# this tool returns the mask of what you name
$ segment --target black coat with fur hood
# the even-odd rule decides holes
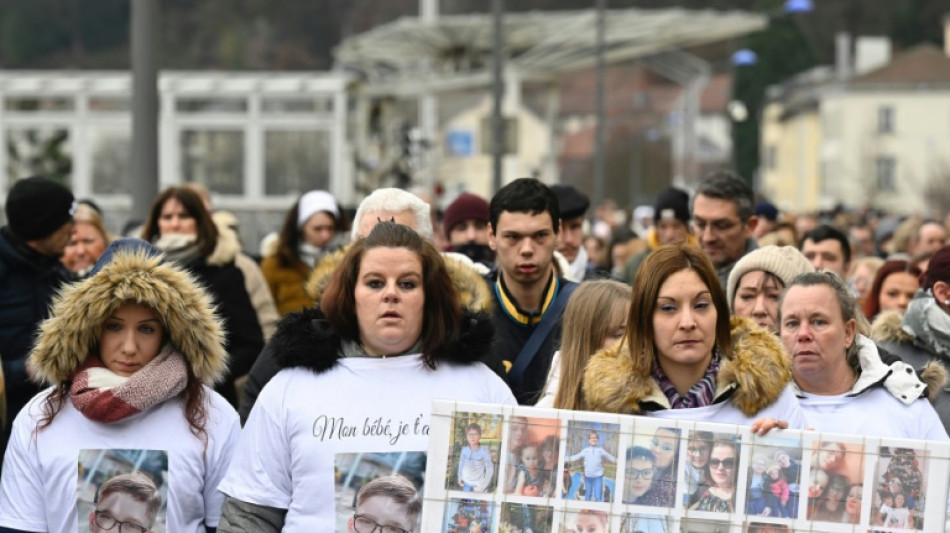
[[[292,365],[282,363],[277,360],[288,342],[304,341],[309,346],[309,333],[302,338],[287,329],[294,327],[311,327],[307,322],[322,319],[323,315],[313,309],[303,310],[297,317],[293,314],[284,317],[278,327],[278,331],[265,347],[251,369],[241,400],[239,412],[243,424],[246,420],[260,392],[266,384],[280,369],[292,366],[303,366],[322,372],[333,366],[322,367],[323,363]],[[491,317],[493,297],[486,283],[479,273],[462,259],[451,256],[443,256],[450,277],[458,295],[463,312],[463,327],[472,320],[480,323],[483,317]],[[342,260],[349,248],[345,247],[323,257],[314,269],[306,286],[307,293],[315,302],[319,302],[334,270]],[[505,368],[489,346],[478,352],[478,360],[484,363],[497,374],[504,378]],[[489,341],[493,338],[494,328],[481,331],[489,336]],[[283,343],[279,350],[274,343]],[[330,359],[334,360],[339,356],[333,355]],[[478,328],[487,327],[479,324]]]
[[[313,308],[285,316],[278,325],[277,331],[265,348],[249,377],[239,413],[243,424],[247,419],[259,393],[270,379],[284,368],[305,368],[319,374],[332,369],[342,357],[341,350],[342,340],[319,308]],[[482,362],[494,370],[501,364],[494,360],[491,349],[494,336],[494,328],[489,314],[471,310],[463,307],[460,334],[440,353],[434,354],[433,359],[436,365],[444,363],[476,364]],[[249,390],[254,390],[253,398],[249,397]]]

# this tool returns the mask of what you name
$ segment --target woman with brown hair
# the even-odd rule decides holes
[[[271,341],[281,370],[265,385],[247,421],[238,450],[220,490],[228,495],[220,531],[335,531],[334,461],[338,453],[369,452],[405,453],[427,450],[431,402],[434,398],[513,405],[515,401],[508,386],[479,360],[491,349],[492,338],[489,315],[462,309],[441,255],[411,228],[385,221],[350,246],[325,289],[319,307],[286,316]]]
[[[163,259],[154,247],[137,239],[119,239],[104,252],[87,280],[66,287],[54,301],[51,317],[43,323],[29,360],[37,378],[52,386],[38,395],[16,417],[0,483],[0,530],[15,531],[76,532],[77,522],[88,518],[79,516],[77,457],[81,450],[163,450],[167,457],[168,476],[163,481],[167,495],[167,531],[202,533],[218,524],[223,496],[216,491],[232,454],[240,428],[236,411],[207,386],[219,379],[226,369],[222,327],[210,298],[193,276]],[[92,517],[101,525],[129,519],[112,515]],[[144,523],[121,527],[126,531],[144,528]]]
[[[212,296],[224,321],[225,331],[225,346],[229,356],[227,374],[215,387],[232,405],[237,406],[237,394],[233,383],[235,378],[247,374],[264,345],[263,333],[256,313],[247,290],[244,276],[234,262],[241,249],[234,233],[219,233],[201,198],[192,188],[182,186],[166,188],[154,201],[143,229],[142,237],[164,252],[167,258],[193,274]]]
[[[313,306],[313,299],[305,292],[304,288],[315,265],[326,253],[333,250],[338,244],[336,237],[340,228],[340,210],[334,197],[326,191],[314,190],[303,194],[287,213],[279,235],[276,253],[263,259],[261,267],[281,316]]]
[[[896,311],[904,313],[919,287],[918,279],[921,274],[921,270],[911,262],[903,260],[888,260],[877,271],[863,307],[864,314],[869,321],[873,321],[881,311]]]
[[[714,268],[700,248],[689,245],[667,245],[659,248],[647,257],[634,281],[626,331],[622,343],[599,351],[586,366],[583,387],[586,410],[752,425],[755,431],[764,432],[775,427],[805,428],[805,421],[795,396],[788,387],[791,377],[788,360],[778,338],[746,319],[730,318],[728,305]]]

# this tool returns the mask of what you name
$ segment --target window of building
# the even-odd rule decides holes
[[[894,130],[894,109],[890,106],[881,106],[878,110],[878,133],[892,133]]]
[[[887,156],[881,156],[876,159],[876,168],[877,190],[885,192],[892,192],[896,190],[896,162],[893,157]]]
[[[244,132],[239,130],[206,130],[193,129],[182,131],[180,136],[182,175],[183,181],[203,184],[215,193],[230,195],[241,195],[244,190]]]

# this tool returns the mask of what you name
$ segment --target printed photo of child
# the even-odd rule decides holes
[[[750,515],[779,518],[797,518],[800,487],[801,444],[799,440],[766,437],[765,442],[751,447],[751,457],[748,470],[746,500],[746,514]]]
[[[809,480],[807,518],[814,521],[854,524],[859,522],[861,508],[861,490],[854,487],[861,487],[864,474],[864,445],[836,441],[824,440],[814,443],[812,450],[811,473]]]
[[[579,488],[582,481],[584,492],[584,500],[600,502],[610,500],[615,491],[616,467],[617,459],[615,455],[619,441],[618,426],[614,424],[607,424],[570,421],[568,429],[568,454],[565,460],[575,464],[572,468],[571,485],[568,496],[569,499],[580,499]]]
[[[553,533],[553,507],[519,504],[507,502],[502,505],[499,526],[499,533]]]
[[[531,497],[552,497],[556,491],[560,438],[560,424],[558,420],[539,418],[519,418],[517,422],[520,445],[512,450],[512,455],[509,459],[506,477],[513,481],[505,493]],[[513,419],[509,435],[515,430],[515,423]]]
[[[560,530],[561,533],[608,533],[609,529],[608,527],[609,517],[606,511],[584,509],[577,512],[571,512],[565,513],[564,522]]]
[[[624,480],[623,503],[661,507],[670,507],[674,504],[680,436],[679,429],[661,427],[644,434],[635,434],[632,444],[627,450]],[[653,464],[649,472],[646,467],[647,463]]]
[[[167,492],[168,456],[164,450],[88,449],[79,451],[77,491],[78,533],[117,532],[120,527],[125,531],[146,531],[152,533],[164,533],[166,529],[166,505],[162,495]]]
[[[872,495],[871,525],[889,528],[900,528],[918,530],[924,530],[924,515],[923,510],[927,485],[926,471],[927,473],[926,456],[925,451],[902,447],[880,446],[879,459],[875,473],[875,488]]]
[[[636,514],[627,514],[622,517],[621,528],[620,533],[672,533],[674,530],[671,524],[672,519],[665,516],[634,513]]]
[[[492,530],[491,526],[494,520],[493,511],[493,504],[489,502],[472,500],[458,500],[454,499],[447,502],[445,515],[446,519],[441,532],[446,533],[486,533]]]
[[[446,489],[481,493],[490,492],[495,488],[496,470],[500,449],[502,416],[482,413],[458,413],[454,419],[449,455],[448,471],[446,478]]]

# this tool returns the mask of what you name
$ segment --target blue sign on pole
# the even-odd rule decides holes
[[[447,145],[451,155],[461,157],[469,157],[473,155],[474,149],[474,136],[471,131],[461,130],[450,130],[447,135]]]

